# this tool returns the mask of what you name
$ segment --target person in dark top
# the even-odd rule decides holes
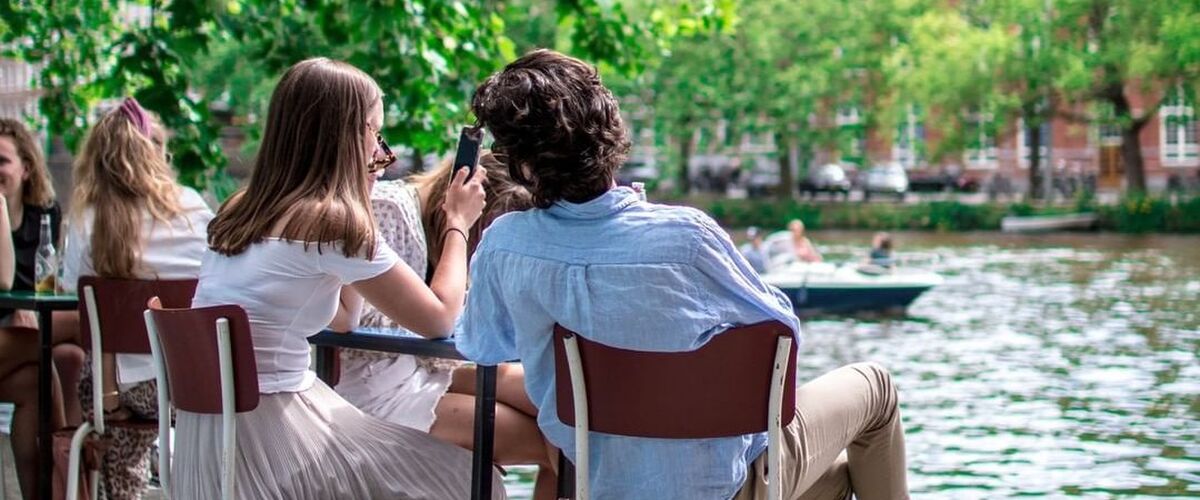
[[[40,241],[40,227],[42,216],[48,214],[51,219],[51,229],[57,255],[61,256],[62,250],[60,243],[61,211],[56,202],[47,207],[30,204],[23,204],[17,212],[22,212],[20,223],[14,226],[12,230],[12,245],[15,257],[15,267],[11,290],[18,291],[34,291],[35,280],[35,260]],[[0,309],[0,318],[6,318],[14,312],[9,309]],[[8,213],[13,214],[11,207]]]
[[[872,248],[869,254],[869,263],[878,266],[889,268],[895,264],[892,255],[893,242],[890,234],[886,232],[878,232],[873,236]]]
[[[61,212],[56,203],[51,180],[36,140],[19,121],[0,118],[0,290],[34,290],[34,259],[39,245],[40,222],[43,214],[50,214],[53,237],[58,238]],[[19,481],[24,498],[33,499],[37,428],[37,386],[38,334],[29,330],[38,328],[36,314],[26,310],[0,310],[0,400],[15,403],[12,425],[11,440]],[[78,378],[84,355],[76,343],[78,328],[77,312],[54,313],[54,359],[58,376],[53,387],[56,397],[52,426],[56,428],[79,421]]]
[[[763,234],[755,227],[749,227],[746,234],[750,241],[741,246],[739,250],[754,270],[761,274],[767,272],[767,263],[764,246]]]

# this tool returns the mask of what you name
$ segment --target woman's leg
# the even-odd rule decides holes
[[[537,409],[530,399],[525,389],[523,365],[516,363],[501,363],[497,368],[496,398],[499,404],[505,405],[530,417],[536,426]],[[556,498],[557,484],[558,448],[543,437],[542,445],[546,453],[547,463],[540,465],[534,492],[535,500]],[[477,366],[467,365],[454,369],[448,393],[459,394],[476,395]]]
[[[536,419],[537,409],[530,399],[525,389],[523,367],[518,363],[501,363],[497,368],[496,398],[498,402],[502,403]],[[475,365],[467,365],[458,368],[453,371],[450,387],[447,392],[461,394],[476,395],[476,378],[477,370]]]
[[[53,355],[58,374],[68,423],[75,426],[79,423],[80,415],[77,390],[79,372],[83,354],[76,341],[78,334],[78,313],[71,311],[64,312],[60,311],[54,313],[52,320],[54,324],[52,341],[55,345]],[[25,364],[38,362],[39,340],[37,333],[24,330],[18,331],[0,327],[0,379]],[[28,326],[32,320],[27,318],[13,321]],[[17,315],[23,318],[33,313]],[[22,314],[29,311],[17,311]],[[35,321],[32,327],[36,328]]]
[[[84,365],[85,353],[79,346],[69,343],[63,343],[53,347],[52,354],[59,379],[63,402],[64,413],[67,425],[76,426],[82,422],[82,413],[80,405],[79,386],[81,371]]]
[[[535,419],[507,405],[498,403],[495,408],[494,459],[499,465],[533,464],[539,466],[538,482],[535,486],[535,499],[554,498],[556,481],[553,462],[557,457],[548,457],[546,446]],[[436,419],[429,432],[434,436],[467,449],[473,449],[475,408],[475,396],[448,392],[439,402],[435,410]]]
[[[18,477],[23,497],[28,500],[33,499],[37,456],[38,410],[38,393],[37,364],[26,364],[19,367],[8,375],[0,379],[0,400],[15,403],[15,408],[12,420],[11,434],[12,448]],[[52,428],[57,429],[63,426],[62,406],[55,404],[52,410]],[[57,389],[58,384],[54,383],[53,399],[57,402],[60,395]]]
[[[103,484],[109,498],[116,500],[140,498],[146,487],[149,474],[149,452],[158,432],[154,430],[113,428],[109,429],[110,445],[104,456]],[[138,417],[153,418],[157,417],[157,394],[154,381],[144,381],[120,393],[120,403]],[[93,380],[91,372],[91,362],[89,358],[84,364],[85,370],[79,384],[83,412],[89,416],[94,410],[94,403],[92,395]]]
[[[78,391],[79,380],[85,354],[79,344],[79,323],[77,311],[55,311],[52,316],[53,328],[53,356],[60,380],[60,385],[62,392],[64,409],[67,425],[80,425],[82,416]]]
[[[38,342],[38,335],[34,332],[23,330],[15,330],[7,328],[0,328],[0,378],[4,378],[19,368],[23,368],[23,365],[37,362]]]

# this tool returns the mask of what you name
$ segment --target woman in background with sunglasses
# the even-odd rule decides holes
[[[469,450],[474,446],[474,409],[476,405],[476,365],[451,360],[355,349],[341,349],[340,376],[335,391],[363,411],[387,421],[427,432]],[[376,182],[371,191],[372,207],[381,235],[409,267],[429,278],[435,275],[443,254],[443,241],[438,238],[446,229],[446,215],[442,208],[453,167],[450,157],[438,167],[402,180]],[[518,363],[503,363],[498,366],[496,386],[494,461],[501,465],[538,465],[539,469],[532,497],[536,499],[555,499],[558,450],[547,443],[537,426],[537,410],[526,393],[522,366]],[[485,188],[488,202],[482,216],[469,231],[468,257],[488,225],[503,214],[533,208],[532,198],[528,191],[510,178],[506,166],[491,153],[484,151],[478,163],[489,172]],[[396,328],[396,322],[368,304],[364,308],[361,324],[371,327]]]
[[[356,326],[365,299],[401,326],[430,337],[448,335],[463,307],[466,283],[466,234],[484,208],[483,169],[468,181],[465,170],[453,178],[443,206],[449,222],[444,234],[443,261],[428,287],[379,237],[369,201],[369,187],[379,166],[388,162],[378,134],[383,120],[382,91],[368,75],[347,64],[319,57],[295,64],[283,75],[273,94],[253,174],[246,188],[227,200],[209,227],[209,251],[204,257],[193,307],[233,304],[243,307],[249,317],[261,396],[257,409],[237,415],[236,493],[238,498],[326,499],[333,498],[469,498],[471,452],[416,430],[367,416],[337,395],[309,370],[310,348],[306,338],[330,326],[345,332]],[[175,498],[218,498],[221,417],[178,411],[173,488]],[[502,499],[505,490],[496,477],[492,490]]]

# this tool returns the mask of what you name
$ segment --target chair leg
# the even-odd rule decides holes
[[[563,339],[571,379],[575,424],[575,495],[577,500],[586,500],[590,499],[589,464],[590,453],[589,448],[589,431],[588,408],[586,384],[582,363],[577,340],[575,336],[568,336]]]
[[[91,500],[99,500],[100,496],[100,491],[101,473],[98,469],[90,472],[89,476],[91,481]]]
[[[575,489],[574,478],[575,474],[574,467],[563,452],[560,450],[558,456],[558,475],[557,492],[556,497],[559,499],[571,499],[575,498]]]
[[[7,473],[5,454],[6,456],[6,451],[0,448],[0,500],[7,500],[7,486],[5,477]]]
[[[161,490],[165,499],[169,499],[171,479],[170,475],[171,439],[171,408],[166,367],[161,345],[156,326],[154,322],[151,310],[147,309],[144,313],[144,319],[147,330],[152,358],[154,362],[156,379],[158,419],[159,423],[158,471]]]
[[[81,466],[81,455],[83,443],[86,437],[91,431],[92,427],[89,422],[83,422],[72,437],[69,459],[66,498],[68,500],[74,500],[78,499],[79,487],[79,474]]]
[[[780,337],[777,343],[776,355],[774,360],[769,402],[768,451],[768,499],[777,500],[781,499],[781,428],[782,401],[784,388],[787,378],[787,370],[792,341],[791,337]]]
[[[232,500],[234,496],[235,485],[236,441],[235,401],[234,396],[234,381],[229,324],[228,319],[221,318],[216,321],[218,351],[219,357],[222,404],[223,439],[222,456],[222,498],[226,500]]]

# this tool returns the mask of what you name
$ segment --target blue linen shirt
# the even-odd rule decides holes
[[[558,202],[549,208],[508,214],[495,221],[485,233],[471,263],[471,290],[456,345],[467,358],[488,365],[519,358],[524,366],[526,390],[539,410],[538,424],[547,437],[570,457],[574,457],[574,430],[559,421],[556,409],[552,328],[555,323],[603,344],[642,351],[677,352],[694,350],[733,326],[779,319],[799,335],[800,326],[785,295],[764,283],[713,219],[696,209],[646,203],[632,190],[620,186],[585,204]],[[735,495],[746,479],[748,465],[766,449],[766,433],[711,439],[659,439],[626,437],[593,432],[590,436],[590,473],[592,493],[596,499],[727,499]]]

